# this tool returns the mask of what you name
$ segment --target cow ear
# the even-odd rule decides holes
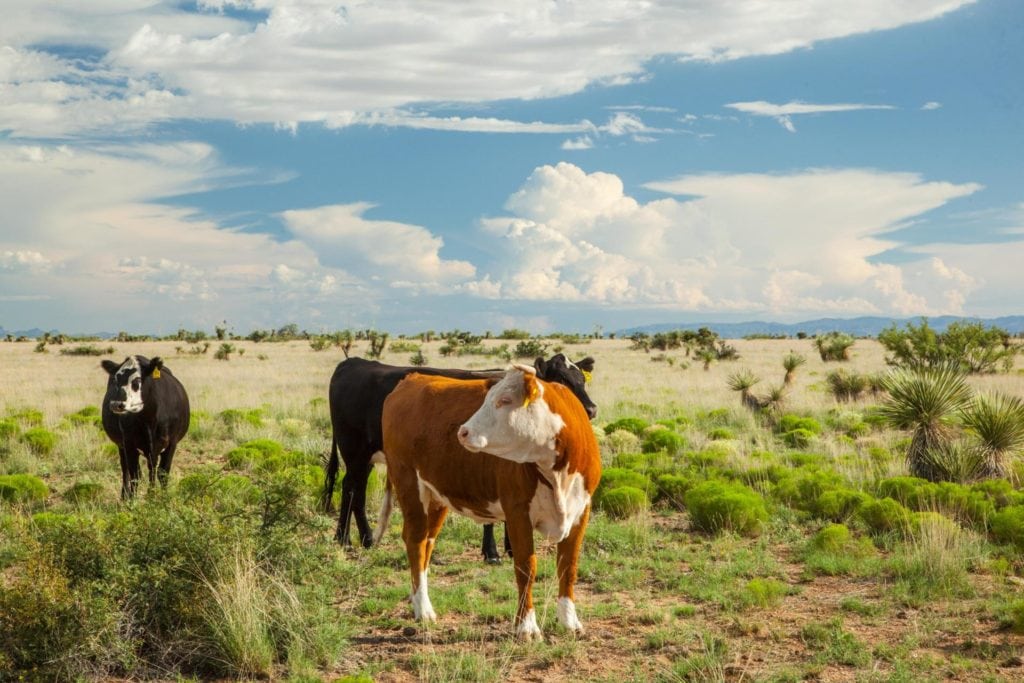
[[[594,357],[587,357],[575,363],[582,371],[590,373],[593,372],[595,361]]]
[[[116,362],[106,359],[101,362],[101,366],[108,374],[112,375],[116,373],[120,366]]]
[[[540,387],[536,375],[528,373],[524,373],[524,392],[523,407],[527,406],[540,396]]]
[[[537,375],[542,377],[545,376],[546,369],[547,363],[543,357],[537,357],[535,361],[534,366],[537,372]]]
[[[163,366],[162,358],[158,357],[153,357],[147,366],[143,368],[143,376],[153,376],[156,380],[160,375],[160,370]]]

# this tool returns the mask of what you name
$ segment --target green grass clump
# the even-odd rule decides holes
[[[739,483],[716,480],[699,483],[685,494],[685,503],[693,524],[698,529],[711,532],[729,530],[746,535],[758,535],[769,518],[763,498],[755,491]]]
[[[1007,506],[992,517],[990,532],[994,540],[1001,543],[1015,546],[1018,550],[1024,550],[1024,505]]]
[[[66,501],[77,503],[88,503],[96,501],[102,496],[104,489],[101,484],[94,482],[76,482],[64,492],[63,496]]]
[[[877,568],[877,553],[869,538],[856,538],[845,524],[828,524],[808,540],[800,554],[808,570],[817,574],[834,575],[863,575]]]
[[[22,441],[28,446],[31,451],[37,455],[49,455],[53,450],[56,445],[56,435],[42,427],[34,427],[24,432],[21,437]]]
[[[865,504],[871,500],[871,496],[863,492],[844,488],[824,491],[814,503],[813,510],[817,516],[836,522],[840,522],[848,519],[852,516]]]
[[[744,606],[766,608],[778,605],[784,596],[790,592],[789,586],[781,581],[771,578],[753,578],[745,584],[740,595],[740,601]]]
[[[225,456],[231,469],[256,469],[269,472],[275,472],[291,467],[296,467],[305,464],[305,457],[301,453],[286,451],[281,444],[270,439],[255,439],[246,442],[228,452]]]
[[[663,451],[673,455],[681,451],[685,446],[685,438],[679,434],[668,429],[657,429],[646,434],[642,440],[642,451],[646,453],[651,453]]]
[[[1024,599],[1017,599],[1003,605],[999,611],[998,619],[1001,628],[1008,630],[1016,634],[1024,634]]]
[[[8,418],[4,419],[0,419],[0,440],[7,440],[12,439],[18,436],[20,432],[19,424],[14,419]]]
[[[27,408],[12,412],[8,415],[16,421],[23,425],[32,426],[39,426],[43,424],[44,416],[41,410],[31,408]]]
[[[259,427],[263,426],[263,411],[260,409],[241,410],[237,409],[227,409],[218,414],[218,417],[224,425],[232,428],[247,424],[254,427]]]
[[[602,473],[600,482],[592,497],[596,507],[601,508],[603,497],[610,491],[623,487],[630,487],[642,490],[646,493],[653,490],[653,484],[648,476],[642,473],[627,469],[613,467],[605,469]]]
[[[87,406],[75,412],[70,414],[65,418],[72,424],[101,426],[101,416],[100,409],[95,406]]]
[[[8,475],[0,475],[0,500],[13,503],[37,503],[45,500],[49,493],[48,487],[42,480],[35,476],[28,474],[10,474]]]
[[[883,498],[869,501],[860,507],[858,511],[858,516],[871,531],[878,534],[906,531],[910,526],[911,511],[892,498]]]
[[[648,422],[642,419],[633,417],[624,417],[607,424],[604,428],[605,434],[609,435],[616,431],[623,430],[631,433],[637,436],[641,436],[646,428],[650,425]]]
[[[685,493],[693,486],[694,482],[690,477],[684,475],[669,473],[659,474],[655,479],[655,502],[663,502],[678,510],[685,510]]]
[[[707,436],[711,440],[726,440],[735,438],[734,431],[727,427],[715,427],[709,431]]]
[[[822,469],[816,466],[805,466],[799,468],[776,483],[773,492],[774,497],[789,506],[807,512],[818,513],[815,506],[824,492],[848,488],[848,483],[842,476],[831,470]]]
[[[611,517],[617,519],[625,519],[648,509],[651,505],[645,490],[630,486],[620,486],[605,493],[601,498],[599,507]]]
[[[870,654],[866,645],[852,634],[844,630],[841,619],[834,619],[827,622],[813,622],[806,625],[801,629],[800,636],[809,650],[816,653],[813,658],[820,663],[828,663],[859,667],[870,663]]]
[[[805,448],[812,443],[816,436],[815,432],[802,428],[798,428],[781,433],[781,437],[784,444],[792,448]]]
[[[820,424],[816,419],[809,417],[804,417],[791,414],[785,414],[779,420],[777,430],[781,433],[790,432],[799,429],[809,432],[814,435],[819,435],[823,432]]]
[[[635,433],[620,429],[609,433],[604,441],[611,453],[631,453],[641,450],[641,440]]]

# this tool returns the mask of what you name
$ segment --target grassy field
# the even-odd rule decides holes
[[[822,363],[809,340],[734,341],[741,359],[703,366],[680,351],[645,353],[618,339],[565,347],[572,359],[591,354],[597,361],[589,393],[601,411],[596,420],[606,475],[581,558],[576,604],[587,633],[579,638],[559,630],[555,616],[554,546],[540,542],[536,600],[545,642],[527,646],[512,638],[515,586],[509,561],[494,568],[481,563],[479,525],[453,515],[442,532],[431,577],[431,594],[440,622],[425,629],[412,621],[399,514],[379,548],[346,552],[332,543],[334,520],[315,511],[320,459],[329,449],[328,380],[341,355],[335,348],[315,353],[306,342],[235,344],[242,352],[223,362],[174,342],[115,344],[114,360],[133,352],[162,358],[189,391],[194,415],[190,432],[179,447],[167,492],[147,490],[130,506],[119,503],[120,473],[116,454],[95,422],[106,379],[96,357],[33,353],[33,343],[0,343],[0,647],[0,679],[143,679],[272,678],[281,680],[920,681],[1024,680],[1024,492],[1013,482],[934,485],[908,478],[904,457],[908,434],[887,428],[872,416],[880,395],[838,404],[827,389],[826,373],[840,366],[862,373],[885,372],[882,347],[859,339],[848,363]],[[783,382],[782,358],[792,351],[806,357],[773,420],[756,417],[728,386],[729,375],[746,369],[763,379],[752,391],[759,396]],[[1024,375],[1019,371],[969,378],[974,390],[1024,396]],[[422,347],[431,366],[502,367],[497,358],[439,356],[437,342]],[[407,365],[411,353],[388,353],[384,362]],[[371,510],[380,500],[380,476],[371,481]],[[639,490],[639,498],[611,493],[622,484]]]

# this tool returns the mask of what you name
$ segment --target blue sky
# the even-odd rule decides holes
[[[369,326],[391,330],[528,328],[536,331],[610,329],[651,322],[957,314],[988,316],[1019,314],[1023,290],[1015,268],[1024,255],[1024,78],[1024,6],[1011,0],[868,0],[845,7],[827,0],[699,2],[534,2],[506,3],[202,0],[196,3],[102,0],[87,4],[13,0],[12,20],[0,27],[0,255],[0,327],[85,331],[209,329],[223,321],[239,332],[294,322],[311,330]]]

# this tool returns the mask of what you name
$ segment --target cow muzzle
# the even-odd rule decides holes
[[[474,452],[478,452],[486,448],[488,441],[484,436],[478,434],[474,435],[466,425],[462,425],[458,430],[457,437],[461,445],[468,450]]]
[[[598,413],[598,409],[596,405],[591,404],[584,406],[589,419],[592,420],[596,418]]]

